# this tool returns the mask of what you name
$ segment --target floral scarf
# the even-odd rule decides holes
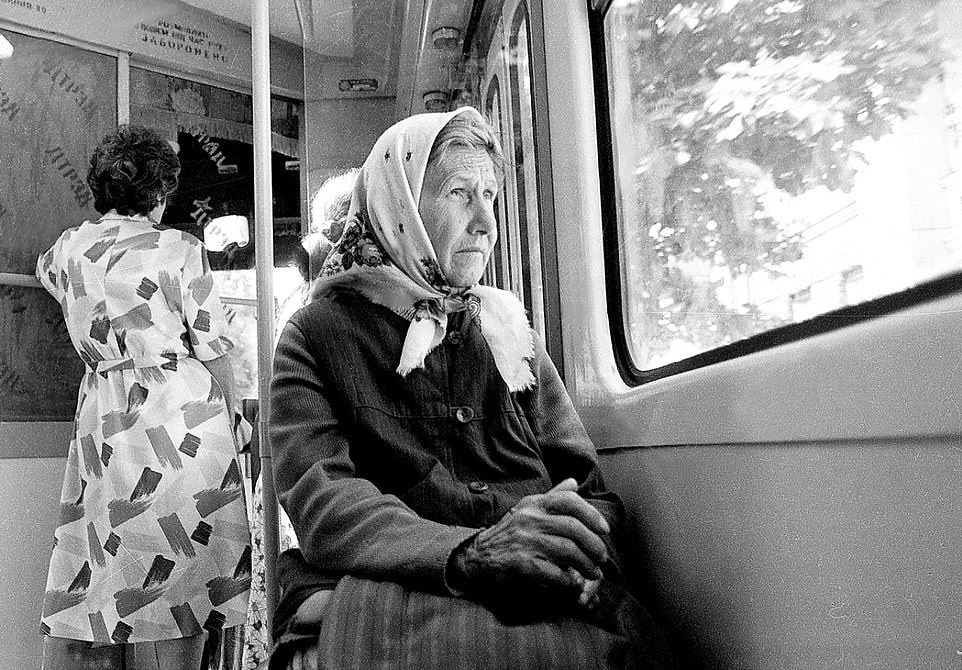
[[[536,383],[530,365],[534,349],[533,334],[521,302],[510,292],[479,285],[465,289],[449,287],[417,209],[429,156],[436,136],[451,119],[460,114],[480,114],[469,106],[451,112],[422,114],[403,119],[382,134],[364,164],[354,187],[348,221],[341,238],[327,257],[312,294],[314,298],[335,286],[348,286],[375,303],[387,307],[410,321],[397,371],[402,377],[423,366],[426,356],[445,338],[448,314],[465,310],[479,321],[483,337],[491,351],[499,372],[511,392],[527,389]]]

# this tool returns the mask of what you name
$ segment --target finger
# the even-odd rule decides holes
[[[581,593],[584,591],[585,585],[592,582],[585,579],[583,575],[576,570],[570,567],[565,570],[572,581]]]
[[[598,598],[598,593],[601,582],[600,578],[595,580],[587,581],[582,586],[582,590],[578,600],[579,604],[583,606],[588,606],[594,603]]]
[[[608,526],[601,514],[573,492],[543,495],[529,504],[518,505],[506,519],[505,529],[512,528],[513,533],[517,533],[523,537],[528,533],[534,536],[546,534],[564,537],[574,542],[596,563],[601,564],[607,560],[607,547],[599,535]],[[582,519],[572,514],[563,513],[565,509],[587,518],[594,528],[585,524]],[[558,495],[563,497],[557,500]]]
[[[580,588],[576,579],[566,570],[549,560],[541,559],[536,559],[529,564],[533,572],[527,575],[526,582],[537,584],[540,588],[553,591],[578,593]]]
[[[575,518],[565,515],[550,514],[537,519],[538,527],[541,532],[545,534],[561,537],[571,541],[595,564],[599,565],[607,561],[607,548],[601,537]]]
[[[550,489],[547,493],[567,491],[576,491],[578,487],[577,481],[573,478],[570,477],[563,480]]]
[[[566,515],[574,517],[594,532],[605,534],[611,531],[608,522],[600,512],[577,493],[573,491],[550,492],[539,497],[538,502],[543,509],[553,514]]]
[[[588,579],[596,579],[602,577],[602,572],[598,564],[582,551],[576,543],[566,537],[551,535],[543,535],[538,538],[538,547],[534,550],[539,552],[554,564],[563,569],[572,568]]]

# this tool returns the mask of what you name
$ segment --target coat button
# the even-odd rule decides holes
[[[451,332],[447,335],[447,339],[450,344],[455,345],[459,345],[463,343],[464,339],[463,334],[459,331],[456,330]]]
[[[469,490],[473,493],[483,493],[489,490],[489,486],[487,483],[480,481],[471,481],[468,485]]]
[[[462,423],[468,423],[474,418],[475,414],[473,409],[469,407],[458,407],[455,411],[455,416],[458,421]]]

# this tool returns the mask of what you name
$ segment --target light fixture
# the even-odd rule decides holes
[[[220,252],[225,250],[232,243],[240,247],[246,246],[249,242],[248,220],[245,216],[237,215],[227,215],[212,219],[204,227],[204,240],[206,248],[211,251]]]
[[[13,54],[13,47],[11,43],[0,33],[0,60],[10,58]]]
[[[444,51],[453,50],[459,48],[461,33],[457,28],[444,26],[436,29],[432,32],[432,41],[436,49]]]
[[[429,112],[440,112],[447,111],[448,105],[448,94],[443,91],[435,90],[424,93],[422,97],[425,110]]]

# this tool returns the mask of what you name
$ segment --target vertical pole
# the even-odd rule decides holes
[[[259,411],[257,424],[261,463],[261,475],[263,502],[263,545],[265,572],[268,640],[272,639],[273,621],[277,597],[275,569],[278,546],[278,517],[272,470],[268,423],[270,415],[269,386],[271,376],[274,335],[273,268],[273,219],[271,157],[269,0],[252,0],[251,6],[253,118],[255,194],[255,238],[256,266]]]

